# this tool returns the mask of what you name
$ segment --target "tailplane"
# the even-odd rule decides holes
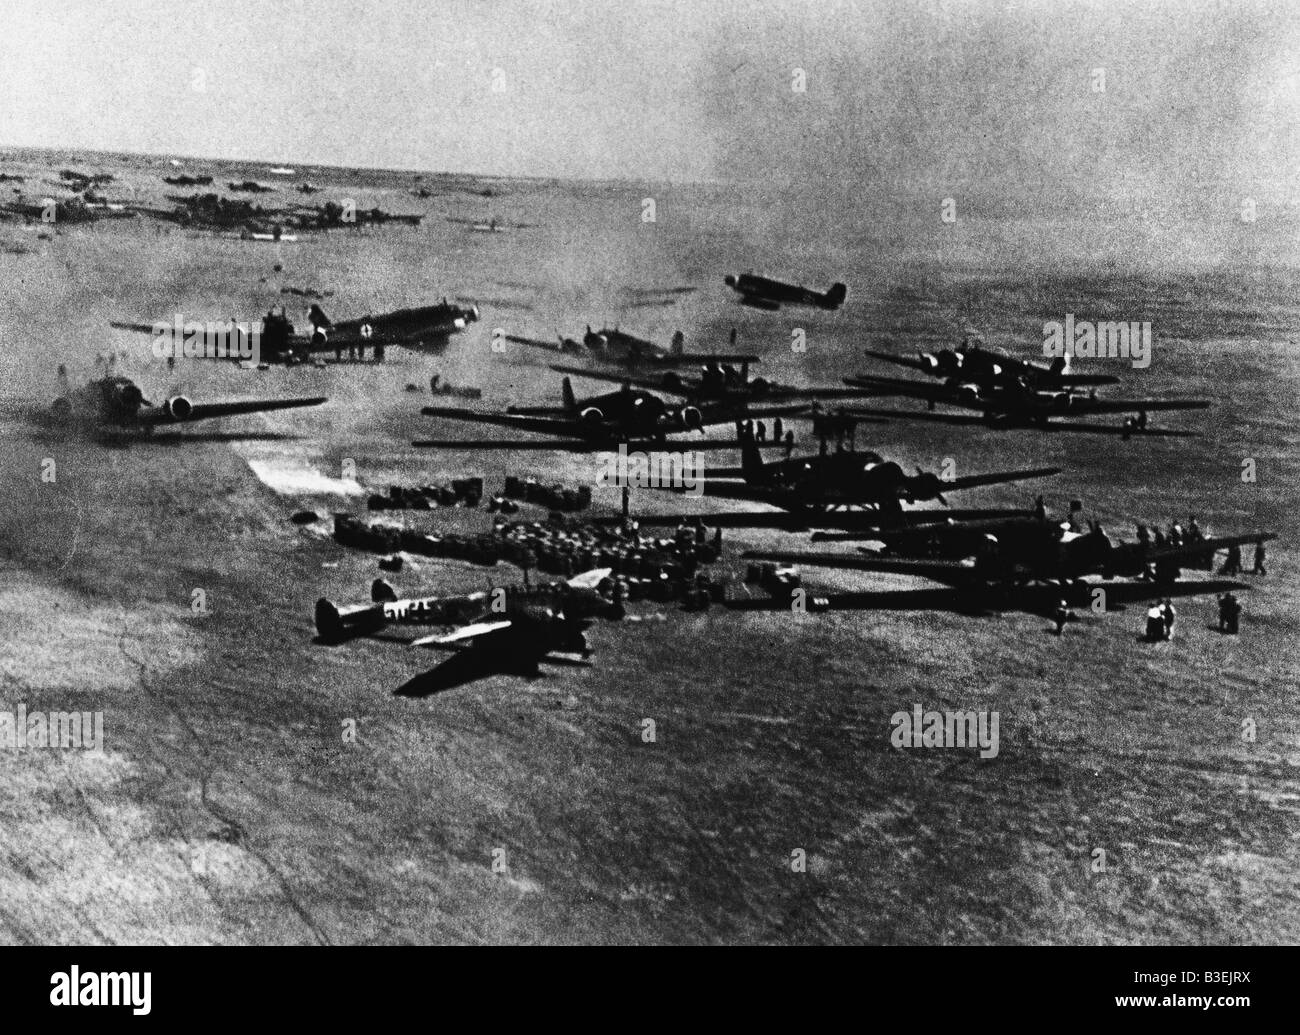
[[[847,295],[847,288],[845,284],[837,282],[822,296],[822,306],[829,309],[837,309],[845,302]]]

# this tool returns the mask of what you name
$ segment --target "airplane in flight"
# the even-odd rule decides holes
[[[1068,387],[1060,390],[1037,389],[1019,382],[988,386],[977,383],[935,384],[905,379],[861,375],[843,379],[846,385],[869,390],[881,397],[896,396],[921,400],[927,404],[927,411],[910,411],[869,408],[853,410],[855,414],[891,419],[917,420],[963,426],[982,426],[998,430],[1034,429],[1039,431],[1114,434],[1126,439],[1135,436],[1172,437],[1196,437],[1196,432],[1149,427],[1148,412],[1204,409],[1210,406],[1209,400],[1179,399],[1108,399],[1096,397],[1095,390],[1081,396]],[[1121,425],[1102,425],[1074,419],[1109,414],[1129,414]],[[938,404],[976,411],[978,416],[935,411]]]
[[[367,348],[371,349],[374,361],[383,362],[386,348],[397,346],[413,351],[437,352],[445,348],[451,337],[479,319],[477,306],[460,307],[443,299],[441,303],[355,318],[334,323],[316,303],[306,311],[310,334],[298,334],[281,307],[273,308],[262,321],[257,351],[258,361],[263,364],[297,365],[311,362],[313,356],[326,356],[333,352],[335,361],[342,360],[345,349],[351,358],[364,355]],[[172,340],[189,338],[185,325],[169,321],[148,324],[111,321],[109,325],[117,329],[155,335],[166,334]],[[248,359],[249,348],[242,350],[197,349],[192,358]],[[203,345],[203,325],[199,327],[199,344]]]
[[[735,449],[741,440],[670,440],[670,435],[704,431],[709,425],[728,424],[744,419],[800,413],[806,409],[806,403],[741,408],[731,404],[672,406],[656,395],[626,385],[618,391],[578,400],[569,377],[563,378],[561,407],[510,407],[504,414],[457,407],[426,407],[420,412],[427,416],[494,425],[558,438],[546,440],[415,440],[415,447],[448,449],[561,450],[576,452],[601,452],[615,450],[621,445],[663,450],[667,445],[682,445],[692,450]]]
[[[540,676],[542,662],[587,664],[592,652],[584,634],[597,618],[618,622],[626,615],[623,603],[612,600],[605,588],[612,569],[593,569],[561,582],[529,587],[504,587],[462,595],[399,599],[390,585],[381,579],[372,584],[372,603],[340,607],[324,597],[316,603],[315,622],[320,642],[334,644],[353,638],[375,636],[392,626],[459,626],[452,631],[435,633],[410,640],[407,646],[449,649],[458,652],[442,664],[409,680],[395,691],[400,696],[425,696],[495,674],[510,674],[532,679]]]
[[[148,434],[159,427],[235,415],[321,405],[328,400],[324,397],[301,397],[284,399],[244,400],[202,403],[181,395],[172,396],[157,405],[148,401],[139,387],[128,378],[111,374],[92,380],[80,389],[70,389],[65,370],[60,369],[61,394],[47,407],[33,407],[27,402],[13,402],[5,406],[6,411],[15,413],[43,426],[94,434]]]
[[[755,308],[773,311],[778,310],[784,305],[806,306],[831,311],[838,310],[847,298],[847,287],[842,283],[835,283],[826,292],[818,292],[804,287],[749,273],[737,275],[727,275],[723,282],[739,294],[741,304]]]
[[[1107,385],[1117,383],[1119,379],[1113,375],[1081,374],[1071,371],[1069,356],[1058,357],[1049,365],[1040,365],[1016,358],[1000,349],[992,349],[966,339],[955,349],[944,349],[934,353],[923,352],[911,357],[870,349],[864,350],[868,356],[945,380],[954,385],[973,384],[987,390],[1016,385],[1041,390],[1058,390],[1071,387]]]

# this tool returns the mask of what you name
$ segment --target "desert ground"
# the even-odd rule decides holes
[[[1300,940],[1300,731],[1295,519],[1300,310],[1295,211],[1265,211],[1249,226],[1223,210],[1018,212],[1014,204],[975,206],[947,225],[935,199],[638,183],[483,179],[425,174],[430,198],[413,198],[414,174],[301,167],[270,204],[307,178],[335,196],[427,216],[422,224],[305,235],[297,244],[254,243],[141,218],[70,227],[0,221],[0,395],[23,402],[53,399],[59,362],[80,382],[107,350],[152,399],[327,394],[321,408],[233,418],[118,447],[57,435],[12,419],[0,426],[0,709],[103,711],[105,752],[0,750],[0,941],[11,943],[1282,943]],[[960,473],[1054,464],[1066,472],[1046,482],[969,492],[955,506],[1024,506],[1040,491],[1056,511],[1076,498],[1115,535],[1194,514],[1210,532],[1276,531],[1266,577],[1248,577],[1241,636],[1218,634],[1213,597],[1182,600],[1172,643],[1140,643],[1144,608],[1084,616],[1057,639],[1042,616],[882,610],[797,615],[634,605],[638,621],[594,627],[595,664],[530,681],[500,676],[424,699],[392,692],[437,657],[381,638],[332,647],[314,643],[313,602],[365,600],[378,558],[333,543],[328,519],[303,528],[288,521],[296,510],[363,511],[344,474],[368,490],[478,473],[495,492],[508,472],[576,484],[590,477],[590,459],[554,453],[432,453],[410,440],[455,430],[420,416],[430,375],[484,388],[483,407],[556,401],[560,383],[540,354],[490,349],[493,329],[545,337],[611,323],[664,343],[680,327],[690,348],[724,348],[731,326],[772,378],[819,385],[871,367],[861,349],[887,339],[900,354],[955,344],[969,330],[1026,358],[1040,358],[1042,324],[1069,313],[1152,322],[1156,343],[1148,370],[1110,359],[1089,367],[1122,377],[1114,392],[1210,398],[1212,410],[1157,418],[1202,438],[1149,440],[965,430],[899,422],[862,429],[859,444],[927,471],[954,457]],[[108,320],[258,318],[274,303],[303,308],[286,285],[333,292],[321,303],[334,320],[447,298],[477,301],[484,316],[437,357],[392,350],[386,364],[255,370],[152,358],[147,338],[109,329]],[[38,198],[62,167],[113,173],[106,195],[163,204],[166,159],[10,150],[0,164]],[[1001,752],[895,750],[889,717],[913,707],[999,711]],[[722,274],[751,268],[822,287],[843,279],[851,291],[841,312],[745,310],[722,285]],[[457,592],[520,579],[517,570],[419,558],[393,579],[405,593]],[[805,583],[830,589],[915,588],[915,580],[805,569]],[[803,547],[805,536],[729,531],[724,569],[747,547]],[[271,181],[263,166],[186,160],[182,172]],[[430,528],[488,528],[486,512],[406,515]],[[637,289],[684,287],[670,305],[634,305]],[[446,217],[534,224],[480,235]],[[633,509],[669,508],[657,494],[638,492]],[[191,612],[193,590],[205,591],[209,614]],[[792,329],[806,330],[807,352],[790,349]]]

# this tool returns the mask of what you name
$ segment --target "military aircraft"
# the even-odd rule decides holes
[[[510,335],[505,336],[506,341],[556,353],[581,355],[599,363],[634,370],[643,367],[673,366],[709,362],[750,363],[760,361],[757,355],[736,353],[694,354],[685,352],[684,335],[679,331],[673,335],[671,345],[667,348],[615,328],[595,331],[588,325],[581,341],[560,335],[555,342],[534,338]]]
[[[295,206],[290,209],[290,222],[299,229],[354,229],[366,225],[380,225],[390,222],[401,222],[412,226],[419,225],[423,218],[423,214],[393,214],[376,207],[367,210],[348,206],[334,201],[326,201],[318,206]]]
[[[259,233],[275,233],[283,231],[285,211],[281,209],[267,209],[246,199],[229,198],[210,192],[205,194],[167,195],[167,200],[174,203],[177,208],[167,209],[135,203],[129,207],[134,213],[192,228],[223,230],[243,230]]]
[[[865,350],[868,356],[945,380],[954,385],[973,384],[985,389],[1017,384],[1034,389],[1060,389],[1068,387],[1097,386],[1117,383],[1119,379],[1113,375],[1079,374],[1070,370],[1070,356],[1059,357],[1049,365],[1039,365],[1016,358],[999,349],[990,349],[966,339],[957,349],[944,349],[934,353],[918,353],[916,357],[900,356],[872,349]]]
[[[271,310],[262,321],[257,353],[260,363],[294,365],[310,362],[312,356],[334,353],[335,359],[342,359],[343,351],[363,357],[366,348],[372,349],[375,362],[383,362],[387,347],[398,346],[414,351],[438,351],[446,347],[451,336],[479,319],[479,310],[476,306],[462,307],[450,303],[444,298],[441,303],[355,318],[334,323],[316,303],[307,310],[310,334],[298,334],[280,306]],[[177,337],[187,336],[184,327],[167,320],[152,324],[111,321],[110,327],[155,335],[165,331]],[[193,358],[247,358],[229,352],[225,354],[203,354]]]
[[[210,186],[213,182],[213,177],[208,175],[193,176],[185,174],[163,177],[163,181],[169,185],[186,187],[195,186]]]
[[[842,283],[835,283],[826,291],[822,293],[803,287],[748,273],[737,275],[727,275],[723,281],[740,295],[739,303],[755,308],[775,311],[786,305],[806,306],[834,311],[839,309],[847,297],[847,287]]]
[[[41,202],[0,205],[0,217],[16,217],[31,221],[74,224],[95,222],[106,219],[134,218],[137,213],[126,204],[88,201],[81,197],[74,197],[63,199],[44,198]]]
[[[1214,553],[1231,547],[1276,539],[1275,533],[1253,533],[1235,536],[1204,538],[1173,545],[1158,546],[1136,542],[1116,544],[1096,521],[1085,534],[1043,522],[1034,530],[1021,529],[1004,537],[986,536],[975,552],[961,559],[884,557],[866,549],[853,553],[821,553],[813,551],[749,551],[742,555],[746,559],[915,576],[961,588],[1015,588],[1037,583],[1058,586],[1073,585],[1093,575],[1108,581],[1117,578],[1135,578],[1161,585],[1176,581],[1183,567],[1211,568]]]
[[[285,399],[228,401],[212,403],[197,403],[184,396],[172,396],[159,405],[149,402],[136,384],[127,378],[112,374],[92,380],[80,389],[72,390],[68,384],[66,373],[60,369],[60,383],[63,393],[47,408],[33,408],[22,402],[8,408],[41,425],[90,433],[113,433],[148,434],[159,427],[233,415],[321,405],[328,400],[324,397],[304,397]]]
[[[910,512],[917,520],[912,524],[861,531],[815,531],[810,538],[814,542],[842,542],[871,540],[882,544],[878,556],[897,556],[913,558],[963,558],[976,555],[991,537],[1003,542],[1013,537],[1041,535],[1050,521],[1041,495],[1032,509],[978,518],[955,518],[949,511]],[[1056,525],[1068,531],[1077,528],[1082,502],[1075,499],[1071,506],[1070,518]],[[919,520],[927,513],[933,520]]]
[[[762,377],[749,378],[749,365],[759,358],[748,356],[708,357],[697,376],[685,376],[673,370],[649,376],[640,376],[594,371],[558,364],[551,365],[551,369],[561,373],[617,383],[627,383],[643,389],[677,396],[693,403],[727,401],[739,403],[767,400],[822,400],[862,398],[874,394],[869,390],[853,388],[813,387],[806,388],[779,384]],[[681,362],[688,362],[687,357],[678,357]],[[739,371],[734,365],[739,362]]]
[[[765,463],[752,438],[741,444],[742,464],[739,468],[711,468],[702,484],[703,495],[742,501],[766,503],[791,513],[815,514],[853,508],[866,508],[888,515],[899,515],[904,503],[936,501],[946,506],[945,493],[1060,474],[1061,468],[1042,468],[956,477],[945,479],[919,469],[915,475],[907,475],[900,465],[873,452],[839,448],[828,452],[824,439],[820,455],[790,457]]]
[[[927,412],[867,408],[853,411],[857,414],[892,419],[918,420],[964,426],[984,426],[1000,430],[1025,429],[1121,435],[1125,439],[1134,436],[1194,437],[1196,432],[1151,428],[1148,424],[1148,412],[1201,409],[1209,408],[1209,401],[1186,399],[1102,399],[1093,392],[1081,396],[1068,387],[1060,390],[1040,390],[1020,382],[985,386],[977,383],[935,384],[904,379],[860,375],[843,379],[847,385],[872,391],[875,395],[913,398],[927,402]],[[1130,414],[1121,425],[1104,425],[1069,419],[1119,413]],[[979,416],[934,411],[939,403],[978,412]]]
[[[424,415],[500,426],[561,438],[541,441],[461,440],[425,440],[413,442],[416,447],[449,449],[558,450],[577,452],[599,452],[615,450],[620,446],[664,449],[667,444],[686,445],[692,450],[735,449],[740,440],[669,440],[666,436],[703,430],[710,425],[731,423],[743,418],[792,414],[804,411],[806,403],[740,409],[728,404],[671,406],[656,395],[626,385],[618,391],[581,400],[577,400],[569,377],[563,378],[561,407],[511,407],[503,414],[453,407],[426,407],[421,411]]]
[[[584,633],[596,617],[618,622],[625,616],[624,606],[601,591],[612,569],[594,569],[561,582],[532,587],[501,587],[460,596],[399,599],[389,584],[379,579],[372,586],[372,603],[340,607],[322,597],[315,606],[315,624],[322,643],[337,643],[359,636],[376,636],[391,625],[461,626],[451,632],[424,636],[409,642],[409,646],[451,649],[460,652],[444,663],[408,681],[395,692],[404,696],[424,696],[497,673],[538,678],[542,661],[563,661],[558,655],[578,655],[584,664],[592,654]]]
[[[252,180],[247,180],[239,182],[232,182],[228,183],[228,188],[234,192],[261,193],[266,193],[275,192],[278,188],[268,185],[264,185]]]

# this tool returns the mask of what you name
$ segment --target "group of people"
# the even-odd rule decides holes
[[[1201,541],[1206,538],[1194,515],[1191,515],[1186,531],[1176,519],[1170,526],[1167,533],[1156,526],[1147,526],[1141,523],[1137,524],[1137,539],[1140,544],[1160,548],[1168,546],[1176,547]]]
[[[739,441],[751,441],[762,443],[767,441],[768,429],[766,423],[762,420],[746,419],[736,423],[737,433]],[[785,428],[782,420],[779,416],[774,419],[772,443],[782,443],[787,448],[787,453],[793,449],[794,441],[794,431]]]
[[[1237,575],[1242,573],[1242,558],[1240,546],[1234,544],[1228,548],[1225,563],[1220,569],[1219,574],[1228,575]],[[1256,544],[1252,574],[1266,575],[1267,571],[1265,566],[1266,554],[1263,540]]]

